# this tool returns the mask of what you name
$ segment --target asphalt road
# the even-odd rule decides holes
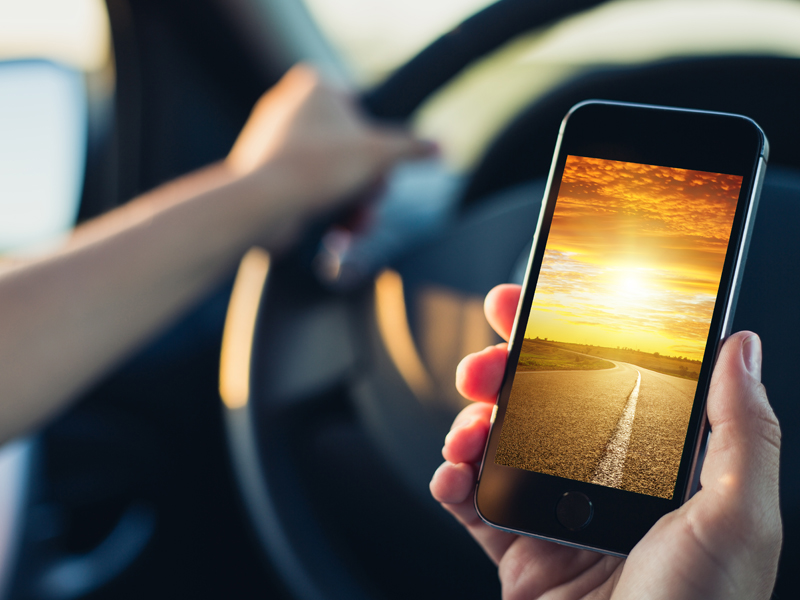
[[[641,388],[622,478],[621,489],[667,498],[672,497],[679,464],[687,429],[697,382],[659,373],[638,367],[642,375]]]
[[[613,361],[616,367],[610,369],[587,371],[530,371],[516,373],[495,461],[501,464],[588,482],[599,483],[631,491],[671,498],[691,408],[696,382],[658,373],[626,363]],[[602,463],[616,473],[598,478],[598,468]],[[639,385],[631,407],[629,402],[638,380]]]

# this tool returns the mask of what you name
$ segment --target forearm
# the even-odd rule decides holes
[[[230,272],[248,246],[259,243],[271,249],[285,242],[300,227],[300,216],[294,208],[298,186],[289,173],[269,167],[252,176],[237,179],[222,163],[164,186],[79,229],[62,250],[48,258],[17,264],[0,274],[0,441],[25,431],[69,402]]]
[[[35,425],[68,403],[226,274],[253,243],[272,250],[287,243],[301,229],[307,216],[326,210],[368,187],[398,160],[429,155],[432,147],[401,130],[377,126],[364,120],[347,97],[321,83],[313,70],[301,66],[292,70],[259,101],[225,162],[170,183],[79,229],[64,249],[50,257],[5,268],[0,277],[0,442]]]

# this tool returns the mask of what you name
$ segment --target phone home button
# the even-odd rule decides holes
[[[579,492],[566,492],[560,498],[556,506],[556,515],[558,520],[562,526],[571,531],[579,531],[586,527],[591,521],[593,516],[593,505],[590,499],[585,495]]]

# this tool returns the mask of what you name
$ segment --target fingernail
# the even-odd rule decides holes
[[[746,368],[753,378],[760,382],[761,381],[762,349],[760,340],[757,335],[751,335],[742,343],[742,348],[743,358]]]

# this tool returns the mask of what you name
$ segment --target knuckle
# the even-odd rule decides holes
[[[759,384],[757,392],[760,400],[754,407],[751,415],[757,433],[762,440],[777,453],[780,451],[782,435],[780,424],[774,411],[768,401],[765,388],[763,384]]]
[[[503,600],[522,600],[528,598],[534,597],[539,594],[532,594],[521,584],[525,567],[525,563],[507,554],[503,558],[498,567],[498,574],[502,584],[502,596]]]

